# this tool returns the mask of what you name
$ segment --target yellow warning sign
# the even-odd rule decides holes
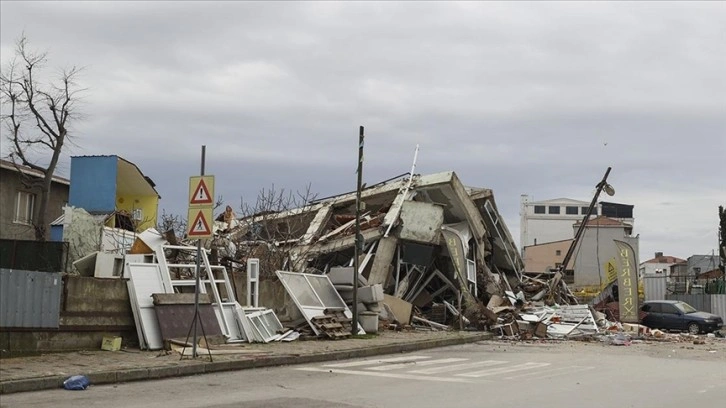
[[[617,279],[617,267],[614,259],[610,259],[605,265],[606,277],[606,281],[604,285],[610,284],[611,283]]]
[[[189,207],[212,207],[214,198],[214,176],[195,176],[190,177],[189,186]]]
[[[212,208],[190,208],[188,214],[187,236],[190,238],[208,238],[212,236],[212,222],[213,212]]]

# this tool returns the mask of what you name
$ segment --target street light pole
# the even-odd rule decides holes
[[[560,270],[564,272],[569,261],[572,256],[577,245],[596,204],[598,198],[602,190],[607,186],[611,189],[611,187],[607,183],[607,179],[612,167],[608,167],[602,180],[596,185],[597,189],[595,194],[588,208],[588,212],[584,217],[575,235],[574,239],[569,248],[562,262]]]

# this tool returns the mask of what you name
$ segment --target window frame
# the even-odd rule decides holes
[[[576,206],[565,206],[565,214],[568,215],[579,215],[578,207]]]
[[[654,302],[656,303],[652,303],[648,304],[651,306],[649,313],[662,313],[662,303]]]
[[[542,205],[535,205],[534,208],[534,214],[546,214],[547,209],[546,206]],[[540,210],[542,211],[539,211]]]
[[[673,304],[667,303],[662,303],[661,306],[661,313],[665,314],[674,315],[679,315],[683,313]]]
[[[557,205],[550,205],[552,206],[548,206],[547,211],[548,214],[556,215],[560,215],[561,213],[561,206]],[[553,210],[556,209],[556,212]]]
[[[13,223],[25,225],[33,225],[35,209],[36,194],[28,191],[17,190],[15,202],[15,206],[13,219]]]

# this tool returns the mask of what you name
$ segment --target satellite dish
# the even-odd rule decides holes
[[[604,191],[610,196],[612,196],[615,194],[615,190],[614,189],[611,185],[606,183],[604,187]]]

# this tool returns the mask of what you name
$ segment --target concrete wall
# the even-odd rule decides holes
[[[570,219],[550,219],[540,218],[528,220],[528,233],[526,245],[528,246],[536,244],[538,245],[546,243],[574,238],[573,225],[583,218],[575,216]]]
[[[18,173],[1,167],[0,172],[0,219],[0,239],[10,239],[31,240],[35,239],[33,227],[30,225],[20,224],[14,222],[17,191],[31,191],[23,186],[20,180]],[[51,195],[49,204],[46,213],[46,221],[48,224],[58,217],[62,214],[62,206],[68,201],[69,193],[69,186],[64,184],[53,182],[51,188]],[[37,219],[40,198],[36,191],[35,213],[33,218]]]
[[[532,246],[526,247],[524,253],[525,271],[530,272],[546,272],[548,267],[556,267],[557,264],[562,262],[571,244],[572,240],[566,240],[564,241],[558,241],[541,245]]]
[[[118,158],[114,156],[71,157],[71,182],[69,204],[75,207],[83,208],[87,211],[111,212],[115,210],[117,169]]]
[[[639,251],[638,237],[626,236],[624,228],[620,227],[588,227],[583,234],[579,247],[576,249],[574,285],[576,289],[587,288],[598,288],[606,282],[607,263],[612,260],[617,261],[618,250],[613,240],[619,240],[629,243],[637,255]]]
[[[121,336],[123,345],[137,345],[138,342],[125,279],[101,279],[71,276],[65,276],[61,303],[60,324],[58,330],[26,330],[0,331],[0,356],[26,355],[39,353],[91,349],[99,349],[104,336]]]
[[[296,307],[294,301],[287,293],[281,282],[276,278],[269,278],[261,277],[259,292],[259,307],[264,307],[272,309],[281,321],[292,321],[303,318],[303,316]],[[243,306],[247,306],[246,272],[231,272],[230,277],[233,281],[236,293],[238,303]]]

